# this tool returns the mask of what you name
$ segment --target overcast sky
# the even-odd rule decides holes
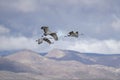
[[[64,49],[75,50],[81,52],[86,52],[110,54],[116,54],[116,53],[120,54],[120,0],[0,0],[0,51],[8,50],[29,49],[39,52],[46,52],[55,48]],[[42,26],[49,26],[50,29],[58,34],[60,40],[51,45],[49,45],[46,43],[40,44],[42,45],[36,45],[38,44],[34,41],[42,35],[42,32],[40,28]],[[71,38],[64,38],[64,34],[65,36],[70,30],[78,31],[84,33],[85,35],[78,38],[79,39]]]

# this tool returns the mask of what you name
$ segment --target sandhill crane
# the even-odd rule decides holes
[[[42,42],[44,41],[48,43],[48,44],[52,44],[52,42],[46,37],[42,37],[44,38],[41,38],[35,41],[39,43],[38,44],[44,43]]]
[[[47,26],[42,26],[41,28],[44,32],[44,36],[45,36],[49,35],[53,37],[55,41],[56,40],[57,42],[58,38],[58,37],[56,33],[55,32],[51,32]]]
[[[67,36],[64,36],[67,37],[68,36],[69,37],[78,37],[79,35],[78,31],[74,32],[75,31],[70,31],[67,35]]]

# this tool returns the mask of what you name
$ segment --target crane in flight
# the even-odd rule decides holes
[[[83,33],[79,34],[79,32],[78,31],[74,32],[76,31],[71,31],[67,34],[68,35],[64,37],[74,37],[78,38],[79,36],[80,35],[85,35]]]
[[[55,39],[53,40],[58,41],[58,36],[56,32],[54,32],[50,31],[49,27],[47,26],[43,26],[42,25],[41,30],[43,30],[43,36],[42,34],[41,38],[40,38],[35,41],[39,43],[37,44],[40,44],[44,42],[44,41],[48,43],[48,44],[52,44],[53,42],[49,39]],[[71,31],[69,32],[68,33],[65,37],[73,37],[78,38],[79,36],[80,35],[85,35],[81,33],[81,34],[78,33],[80,32],[76,31]],[[51,37],[48,37],[49,36]]]

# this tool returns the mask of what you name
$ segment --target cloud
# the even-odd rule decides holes
[[[64,49],[73,50],[81,52],[96,53],[111,54],[116,54],[116,53],[120,54],[120,41],[118,40],[114,40],[108,39],[110,40],[104,40],[90,39],[85,39],[83,40],[69,41],[60,41],[60,43],[55,44],[53,48],[58,47],[56,48]]]
[[[0,34],[6,34],[10,32],[10,29],[6,28],[4,25],[0,25]]]
[[[116,31],[120,31],[120,18],[116,16],[114,16],[114,21],[112,23],[112,28]]]
[[[79,4],[77,3],[81,4],[88,5],[100,4],[103,0],[90,0],[92,1],[88,0],[67,0],[67,1],[72,3],[70,4]]]
[[[96,53],[94,52],[99,53],[103,53],[107,54],[114,53],[119,53],[120,52],[119,47],[120,49],[120,41],[112,40],[104,40],[102,41],[98,40],[95,40],[91,41],[83,41],[83,44],[82,42],[78,42],[74,44],[74,47],[70,46],[70,48],[85,52],[93,52]]]
[[[60,41],[55,41],[54,44],[50,45],[49,44],[45,42],[39,45],[38,46],[37,42],[34,41],[37,39],[33,38],[28,38],[23,36],[17,37],[7,37],[4,36],[0,37],[0,51],[7,50],[13,50],[28,49],[39,52],[47,52],[55,48],[62,49],[75,50],[75,51],[92,53],[97,53],[112,54],[116,54],[116,53],[120,54],[120,41],[118,40],[114,40],[108,39],[110,40],[105,40],[89,39],[81,39],[81,40],[73,38],[62,38],[58,40]]]
[[[19,10],[23,12],[32,12],[36,10],[36,5],[34,0],[18,0],[18,3],[17,1],[15,5],[14,3],[14,7],[15,7]]]
[[[0,50],[22,49],[25,48],[35,50],[39,52],[40,51],[47,51],[52,49],[52,48],[73,49],[78,51],[89,52],[118,53],[119,43],[120,38],[118,34],[120,34],[120,18],[116,15],[113,19],[113,14],[118,14],[118,16],[120,12],[119,9],[120,5],[119,4],[119,0],[114,0],[116,1],[110,0],[60,0],[0,0],[0,23],[5,25],[0,25],[0,34],[6,34],[10,33],[9,37],[3,36],[0,35]],[[61,40],[56,42],[55,43],[55,44],[49,46],[46,42],[40,45],[35,44],[35,39],[32,37],[37,37],[42,35],[42,31],[40,29],[41,25],[42,27],[43,25],[47,25],[51,28],[50,29],[56,32],[57,30],[58,36],[59,34]],[[96,40],[94,39],[80,40],[81,41],[73,40],[65,40],[61,37],[66,35],[70,30],[77,31],[84,33],[87,37],[96,38]],[[14,36],[18,36],[16,35],[21,35],[18,37],[11,37]],[[24,45],[21,44],[24,43]],[[103,40],[98,40],[101,39]]]
[[[10,0],[12,1],[7,0],[5,1],[1,1],[0,5],[2,9],[3,8],[5,10],[9,10],[9,9],[13,11],[20,11],[24,13],[33,12],[35,11],[37,6],[36,7],[36,2],[38,1],[34,0]]]
[[[59,0],[55,1],[57,0],[10,0],[12,1],[6,0],[5,1],[3,0],[1,1],[0,2],[0,9],[3,9],[7,11],[8,9],[8,11],[10,10],[15,11],[19,11],[25,13],[40,11],[40,12],[43,11],[48,11],[52,9],[50,8],[55,9],[55,7],[59,9],[62,9],[63,11],[67,8],[66,7],[70,8],[68,7],[77,7],[75,8],[79,7],[86,8],[87,6],[87,8],[91,7],[98,8],[102,7],[101,9],[102,11],[103,5],[105,10],[105,6],[106,7],[108,6],[104,4],[108,3],[107,1],[103,0],[63,0],[57,1]]]
[[[37,38],[29,38],[22,36],[15,37],[11,36],[1,36],[0,39],[0,51],[4,51],[15,50],[27,49],[32,50],[38,52],[48,52],[46,51],[51,50],[51,45],[50,45],[46,42],[45,42],[42,44],[38,45],[36,41]]]
[[[33,39],[31,39],[24,37],[9,37],[1,36],[0,39],[0,50],[12,50],[25,49],[30,49],[32,50],[36,49],[37,45],[36,47],[35,42]]]

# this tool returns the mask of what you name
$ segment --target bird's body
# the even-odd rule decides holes
[[[79,35],[78,31],[74,32],[75,31],[70,31],[72,32],[69,32],[67,36],[72,37],[78,37]]]
[[[44,33],[44,37],[45,36],[49,35],[53,37],[55,41],[56,40],[57,42],[58,38],[58,37],[56,33],[55,32],[51,32],[47,26],[42,26],[41,29],[43,29]]]
[[[44,38],[41,38],[35,41],[39,43],[38,44],[44,43],[42,42],[44,41],[48,43],[48,44],[52,44],[52,42],[46,37],[42,37]]]
[[[48,44],[52,44],[52,43],[48,38],[44,37],[43,40],[47,42]]]

